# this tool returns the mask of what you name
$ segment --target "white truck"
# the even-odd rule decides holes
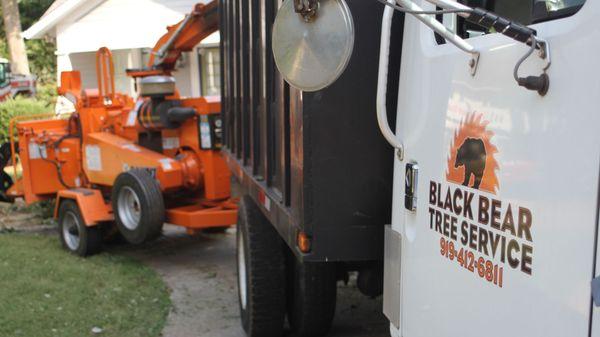
[[[36,77],[32,75],[15,74],[11,72],[10,61],[4,58],[0,58],[0,102],[5,100],[10,97],[14,97],[18,95],[33,96],[36,94]]]
[[[392,222],[385,232],[384,313],[391,322],[390,330],[393,337],[508,336],[539,337],[600,336],[600,272],[598,242],[600,183],[600,117],[594,96],[600,88],[600,78],[593,74],[600,38],[597,16],[600,11],[599,1],[571,0],[466,0],[461,3],[445,0],[389,0],[383,18],[379,75],[378,108],[379,125],[385,137],[395,149]],[[385,102],[387,77],[400,76],[395,132],[388,125]],[[400,75],[387,72],[388,47],[403,42]],[[390,40],[391,19],[395,11],[406,12],[403,41]]]

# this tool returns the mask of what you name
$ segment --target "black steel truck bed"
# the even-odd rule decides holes
[[[231,169],[243,186],[243,191],[251,196],[297,256],[306,261],[356,261],[377,260],[382,258],[384,225],[390,221],[392,188],[393,151],[380,134],[377,127],[375,93],[377,74],[382,5],[373,0],[347,0],[353,14],[356,34],[354,52],[346,72],[330,87],[314,93],[300,92],[285,83],[275,67],[270,46],[271,29],[279,1],[221,0],[221,48],[222,96],[225,152]],[[305,232],[311,239],[311,252],[302,255],[296,247],[298,232]],[[396,73],[399,66],[401,43],[393,43],[389,73]],[[397,81],[391,81],[388,89],[390,110],[396,109],[394,99],[397,95]],[[402,18],[394,24],[395,37],[401,41]]]

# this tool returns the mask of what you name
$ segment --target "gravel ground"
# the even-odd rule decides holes
[[[163,333],[164,337],[215,337],[219,336],[244,337],[243,331],[240,326],[237,296],[237,285],[235,261],[235,230],[231,229],[226,234],[216,234],[192,236],[186,235],[184,230],[173,226],[166,226],[165,235],[156,241],[139,247],[133,247],[125,245],[109,249],[121,251],[140,259],[158,271],[172,291],[171,298],[174,306],[169,316],[167,325]],[[360,294],[352,281],[347,285],[339,284],[337,313],[330,336],[375,337],[389,336],[388,324],[381,312],[382,304],[381,298],[371,299]]]

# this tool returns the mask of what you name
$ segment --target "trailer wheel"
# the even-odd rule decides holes
[[[58,215],[59,233],[62,246],[71,253],[81,256],[87,256],[95,254],[101,251],[102,245],[102,235],[99,226],[87,227],[84,223],[79,207],[73,200],[65,200],[61,202]]]
[[[329,332],[335,312],[337,291],[337,278],[335,265],[331,263],[300,262],[290,251],[288,258],[288,320],[294,335],[299,337],[322,336]]]
[[[154,239],[160,235],[164,223],[165,215],[165,209],[163,196],[158,183],[149,171],[144,169],[133,169],[119,175],[116,180],[112,192],[112,202],[115,219],[119,231],[128,242],[134,244],[139,244]]]
[[[0,170],[0,202],[13,202],[13,198],[9,197],[6,193],[11,186],[13,185],[13,181],[10,175],[5,172],[4,170]]]
[[[4,143],[0,145],[0,202],[13,202],[15,198],[9,197],[6,193],[13,184],[13,178],[7,173],[4,170],[7,165],[11,164],[12,159],[11,152],[12,154],[10,143]],[[18,143],[15,143],[15,147],[18,148]]]
[[[237,261],[239,298],[242,326],[248,337],[273,337],[282,335],[285,319],[285,260],[282,241],[278,234],[256,205],[248,196],[244,196],[241,201],[238,213],[237,250]]]
[[[12,158],[12,153],[11,146],[10,142],[8,142],[0,145],[0,166],[2,169],[10,163]],[[18,152],[18,142],[15,142],[15,147],[17,154]]]

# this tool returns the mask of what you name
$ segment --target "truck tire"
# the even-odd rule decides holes
[[[337,291],[337,281],[335,264],[329,263],[321,263],[301,262],[290,252],[288,259],[288,320],[294,336],[303,337],[323,336],[329,332],[335,312]]]
[[[285,321],[285,260],[283,242],[276,231],[249,196],[244,196],[241,201],[238,213],[237,246],[237,260],[239,300],[242,326],[248,337],[278,337],[282,335]]]
[[[90,227],[85,225],[81,212],[76,202],[72,200],[63,200],[60,205],[58,214],[59,234],[62,245],[65,249],[74,254],[83,257],[92,255],[100,252],[102,248],[102,235],[98,226]]]
[[[133,169],[119,175],[116,180],[112,192],[112,202],[115,221],[120,233],[129,243],[136,244],[140,244],[156,238],[160,235],[165,219],[165,209],[163,196],[158,183],[149,171],[144,169]]]

